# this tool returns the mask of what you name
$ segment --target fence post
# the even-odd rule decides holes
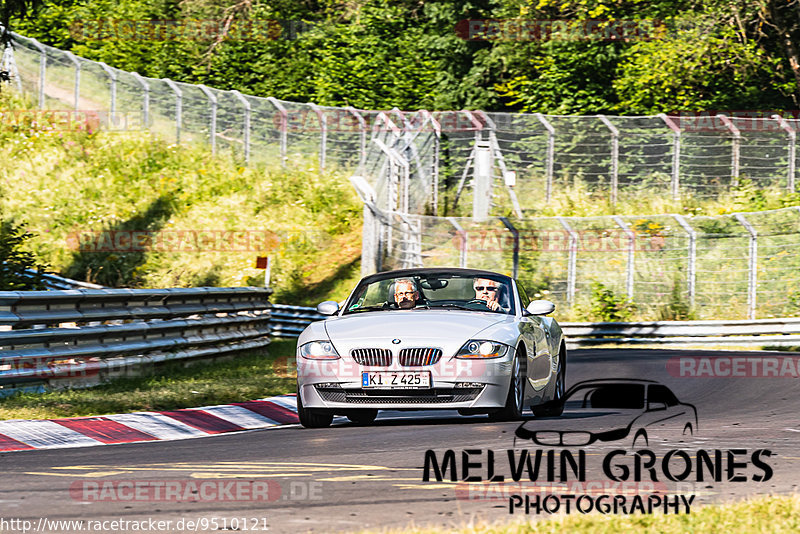
[[[359,124],[359,132],[360,136],[359,143],[359,172],[364,172],[364,168],[366,161],[366,138],[367,126],[364,118],[353,106],[348,106],[346,109],[355,117]]]
[[[45,81],[47,57],[46,51],[43,45],[35,39],[31,37],[30,42],[36,47],[40,54],[38,103],[39,109],[44,109],[45,105]]]
[[[116,96],[117,74],[113,69],[103,62],[99,62],[99,64],[109,77],[110,85],[110,113],[114,114],[116,110]]]
[[[176,127],[176,144],[180,144],[180,137],[182,118],[182,92],[178,86],[171,80],[167,78],[162,80],[174,91],[176,98],[175,117]]]
[[[735,186],[738,185],[739,176],[741,132],[725,114],[717,114],[716,117],[719,118],[731,133],[733,137],[732,140],[731,185]]]
[[[421,223],[420,219],[416,219],[416,225],[411,221],[406,213],[398,213],[397,214],[403,222],[408,231],[403,231],[404,237],[402,251],[402,264],[403,268],[408,268],[423,267],[421,239]]]
[[[753,321],[756,315],[757,283],[757,233],[755,229],[749,222],[742,213],[734,213],[733,215],[742,226],[744,226],[750,235],[749,252],[748,301],[748,318]]]
[[[287,157],[287,142],[288,120],[288,113],[284,106],[274,97],[267,97],[267,99],[277,110],[281,117],[279,130],[280,134],[280,151],[281,165],[285,168]]]
[[[506,217],[499,217],[499,219],[513,235],[514,242],[513,253],[513,267],[512,276],[515,280],[518,278],[519,264],[519,251],[520,247],[519,240],[519,232]]]
[[[784,118],[776,114],[771,117],[776,120],[781,128],[787,133],[789,142],[788,150],[789,154],[788,161],[788,174],[787,189],[791,192],[795,192],[795,176],[796,154],[796,132],[788,123]]]
[[[468,246],[467,233],[463,229],[463,228],[457,221],[454,217],[447,217],[447,219],[454,227],[457,233],[461,239],[461,245],[459,249],[459,267],[463,268],[467,268],[467,258]]]
[[[659,116],[673,132],[673,157],[672,164],[671,187],[673,200],[677,201],[679,198],[679,171],[680,159],[681,137],[681,129],[672,119],[665,114],[662,113],[657,115]]]
[[[251,106],[249,101],[237,90],[231,90],[231,92],[243,106],[244,110],[243,140],[244,148],[244,157],[245,165],[249,164],[250,154],[250,149],[251,113]]]
[[[629,243],[627,258],[626,279],[626,290],[628,299],[633,301],[634,290],[635,246],[635,234],[625,222],[618,216],[613,216],[612,218],[619,227],[628,235]]]
[[[211,147],[212,155],[216,154],[216,129],[217,119],[218,99],[208,87],[202,84],[197,85],[206,96],[209,102],[210,108],[209,137]]]
[[[500,148],[496,133],[496,123],[483,111],[477,111],[484,119],[489,129],[489,141],[492,151],[493,162],[496,160],[500,170],[504,184],[509,194],[515,214],[519,219],[523,218],[523,214],[516,194],[512,186],[507,181],[508,170],[506,165],[504,156]]]
[[[578,242],[578,234],[573,230],[564,217],[557,217],[559,222],[568,233],[570,237],[569,244],[568,271],[567,276],[567,305],[571,308],[574,303],[574,299],[576,288],[576,266]]]
[[[150,99],[149,96],[150,90],[149,85],[143,77],[135,72],[130,73],[134,78],[140,85],[143,91],[143,123],[146,128],[149,128],[149,103]]]
[[[554,157],[555,129],[546,118],[540,113],[536,113],[534,114],[547,130],[548,132],[548,141],[546,163],[546,177],[545,200],[547,204],[551,199],[553,183]]]
[[[317,116],[320,123],[321,132],[319,160],[320,173],[324,172],[326,164],[327,127],[327,118],[320,108],[316,104],[310,103],[308,104]]]
[[[618,178],[619,156],[619,131],[609,120],[605,115],[598,115],[597,116],[609,130],[612,135],[612,145],[611,178],[611,202],[612,206],[616,206],[618,191]]]
[[[492,191],[492,175],[491,144],[487,141],[481,141],[476,143],[475,148],[475,154],[473,172],[473,208],[472,217],[479,220],[488,218],[489,212],[490,202]]]
[[[82,65],[81,63],[74,54],[68,51],[64,51],[66,56],[73,64],[75,68],[74,85],[74,109],[77,110],[79,109],[80,81],[81,75],[81,69]]]
[[[439,157],[441,133],[441,124],[435,118],[432,113],[426,110],[421,110],[422,113],[431,124],[434,131],[433,159],[431,173],[431,206],[433,216],[438,216],[438,196],[439,174]],[[423,128],[425,123],[423,121]]]
[[[696,284],[696,232],[681,214],[674,214],[673,217],[687,233],[689,237],[688,260],[688,271],[687,275],[688,281],[688,288],[690,304],[690,308],[694,308],[695,304]]]

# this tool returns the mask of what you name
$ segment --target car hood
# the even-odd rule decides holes
[[[462,346],[465,341],[478,335],[489,327],[502,323],[513,323],[515,317],[489,312],[473,312],[453,310],[399,310],[393,311],[368,312],[331,318],[325,321],[325,328],[334,346],[346,352],[355,347],[375,347],[396,348],[429,346],[442,348],[445,354],[452,354]],[[391,340],[401,340],[393,345]]]

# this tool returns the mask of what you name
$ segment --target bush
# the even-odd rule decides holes
[[[617,297],[612,290],[608,288],[600,282],[593,282],[592,287],[592,301],[591,312],[594,317],[602,321],[625,321],[630,319],[636,310],[636,306],[631,302],[625,298]]]
[[[46,266],[38,263],[34,254],[24,249],[26,241],[32,238],[34,234],[30,233],[23,224],[18,224],[0,219],[0,290],[41,290],[46,289],[40,276]]]

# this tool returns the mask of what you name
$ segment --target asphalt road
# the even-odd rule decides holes
[[[543,466],[533,483],[525,472],[521,485],[511,480],[507,449],[527,450],[532,456],[543,447],[513,437],[519,423],[490,423],[484,416],[459,417],[452,412],[383,412],[375,424],[364,428],[344,423],[328,429],[302,429],[295,426],[186,440],[67,449],[11,452],[0,455],[2,470],[0,528],[2,532],[44,531],[49,532],[162,532],[235,530],[257,532],[328,532],[414,525],[456,526],[477,519],[495,521],[521,517],[521,510],[509,515],[509,496],[526,490],[530,495],[624,495],[631,504],[636,493],[648,496],[655,487],[672,496],[694,496],[693,506],[752,495],[795,492],[800,478],[800,454],[794,449],[800,435],[799,380],[784,372],[785,377],[681,377],[667,363],[671,358],[722,355],[732,358],[715,370],[723,374],[739,359],[738,371],[748,374],[764,358],[797,366],[797,358],[784,353],[699,352],[639,350],[586,350],[570,352],[567,383],[600,378],[631,378],[655,380],[668,386],[681,401],[695,405],[700,425],[694,435],[673,434],[652,439],[647,447],[658,459],[651,470],[643,469],[640,483],[614,481],[601,466],[612,450],[623,450],[609,463],[616,474],[624,463],[634,473],[636,455],[629,439],[587,446],[554,448],[554,481],[549,482]],[[469,474],[485,480],[482,484],[446,481],[423,481],[425,450],[434,450],[440,464],[447,449],[453,450],[459,480],[464,477],[464,455],[472,464]],[[568,469],[566,482],[559,481],[560,459],[571,454],[575,458],[584,451],[585,481],[579,481]],[[489,451],[494,453],[495,473],[506,476],[506,482],[487,482]],[[677,455],[666,468],[660,459],[675,449],[685,451],[689,467]],[[698,451],[706,451],[711,465],[697,468]],[[667,480],[684,469],[690,470],[684,482]],[[577,417],[577,428],[590,428],[592,423]],[[549,516],[530,512],[530,520]],[[84,521],[71,526],[55,521]]]

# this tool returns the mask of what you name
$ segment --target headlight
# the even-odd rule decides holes
[[[481,358],[486,359],[503,357],[508,352],[509,346],[497,342],[486,340],[470,340],[462,347],[456,355],[456,358]]]
[[[340,357],[330,341],[314,341],[305,344],[299,347],[299,353],[303,358],[310,359],[339,359]]]

